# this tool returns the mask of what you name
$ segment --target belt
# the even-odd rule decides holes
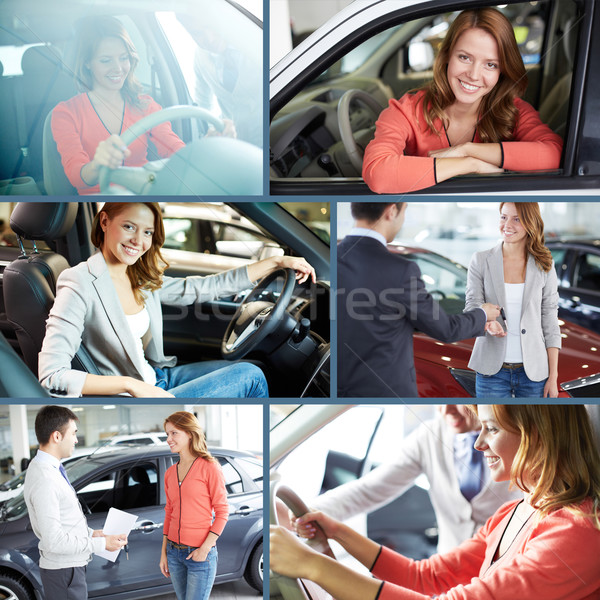
[[[173,547],[179,549],[185,549],[196,550],[197,548],[198,547],[193,547],[188,545],[184,545],[173,542],[172,541],[168,539],[168,543]]]
[[[509,363],[505,362],[502,364],[502,368],[506,369],[510,369],[512,370],[516,369],[521,368],[523,367],[523,363]]]

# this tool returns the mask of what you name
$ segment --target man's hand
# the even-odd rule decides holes
[[[500,307],[489,303],[484,303],[481,307],[485,312],[487,317],[487,321],[495,321],[500,315]]]
[[[105,546],[107,551],[112,551],[119,550],[127,544],[127,536],[124,534],[119,534],[115,535],[105,535],[106,544]]]

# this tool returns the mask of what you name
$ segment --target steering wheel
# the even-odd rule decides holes
[[[229,360],[238,360],[254,349],[269,335],[274,332],[283,321],[284,316],[295,286],[296,274],[293,269],[278,269],[259,281],[253,289],[239,306],[228,326],[222,341],[221,350],[223,357]],[[282,272],[285,277],[283,288],[279,297],[275,303],[256,299]]]
[[[154,112],[139,120],[130,127],[120,136],[125,146],[129,146],[136,138],[164,122],[177,119],[196,118],[203,120],[212,125],[220,132],[224,129],[225,125],[222,120],[216,117],[206,109],[197,106],[177,105]],[[115,170],[102,165],[99,170],[99,184],[101,193],[107,194],[112,181],[133,190],[141,189],[148,181],[152,181],[155,176],[152,172],[136,167],[120,167]]]
[[[362,172],[363,152],[357,144],[354,138],[350,117],[350,107],[352,103],[356,102],[364,106],[372,111],[377,118],[383,108],[373,96],[361,90],[355,89],[351,89],[344,93],[338,103],[337,111],[338,125],[342,142],[352,164],[360,174]]]
[[[276,586],[284,600],[307,600],[307,595],[304,588],[308,587],[313,600],[326,597],[331,598],[318,586],[311,582],[287,577],[271,572],[270,581],[272,590]],[[302,499],[290,488],[276,481],[272,481],[270,487],[270,524],[279,526],[276,504],[278,497],[291,510],[296,517],[300,517],[310,511]],[[323,531],[317,523],[313,523],[316,530],[313,538],[306,540],[306,543],[314,549],[335,559],[333,552]]]

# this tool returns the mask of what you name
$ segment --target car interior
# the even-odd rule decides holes
[[[77,195],[76,191],[65,176],[50,126],[51,111],[58,103],[79,93],[74,77],[75,53],[75,34],[78,20],[84,16],[109,14],[117,17],[128,31],[141,59],[135,72],[145,94],[149,94],[164,109],[150,116],[171,121],[174,132],[188,144],[169,160],[160,160],[151,146],[148,156],[150,162],[144,167],[127,167],[108,172],[102,189],[111,194],[111,181],[135,193],[150,194],[262,194],[262,154],[258,148],[241,140],[213,137],[200,138],[212,122],[219,131],[223,123],[206,110],[194,105],[181,67],[164,26],[166,16],[172,16],[183,37],[189,35],[185,28],[185,12],[191,5],[182,0],[170,4],[168,10],[157,2],[146,2],[143,7],[119,1],[91,5],[75,0],[60,2],[60,7],[38,0],[24,4],[16,0],[7,0],[0,8],[0,121],[3,132],[0,142],[0,195]],[[21,55],[19,68],[8,72],[1,60]],[[232,177],[226,168],[233,160],[241,170],[239,177]],[[156,119],[149,121],[148,129],[158,124]],[[177,9],[181,12],[181,22],[175,19]],[[127,143],[139,135],[139,130]],[[204,168],[194,166],[204,163]]]
[[[317,284],[296,285],[293,273],[278,271],[251,290],[234,297],[221,298],[192,307],[163,307],[163,328],[166,353],[176,355],[180,363],[226,357],[233,361],[244,357],[255,362],[265,371],[271,395],[286,396],[329,396],[329,247],[280,207],[264,202],[275,213],[268,217],[279,225],[269,225],[270,234],[261,226],[262,233],[282,244],[283,252],[303,254],[315,267],[320,279]],[[94,252],[88,239],[96,203],[25,202],[16,204],[11,216],[11,228],[20,238],[42,241],[50,250],[3,248],[0,253],[5,265],[1,279],[5,313],[0,320],[2,331],[14,347],[5,351],[13,363],[19,362],[13,351],[17,351],[29,370],[18,377],[28,393],[20,392],[17,381],[11,388],[4,380],[15,375],[2,370],[2,385],[16,397],[46,395],[38,384],[36,395],[30,392],[36,385],[29,376],[37,373],[37,359],[45,333],[45,323],[54,300],[58,276],[63,270],[84,260]],[[175,264],[165,272],[170,276],[208,275],[202,264],[202,254],[197,254],[196,264]],[[73,360],[72,367],[90,373],[100,373],[82,345]],[[243,203],[243,209],[260,218],[265,207]],[[293,251],[294,229],[307,238]],[[255,314],[256,319],[241,318],[241,314]],[[279,236],[287,237],[289,243],[284,243]]]
[[[271,107],[270,154],[271,193],[289,193],[303,189],[293,185],[295,181],[326,183],[320,190],[334,189],[341,182],[361,182],[362,155],[366,146],[373,137],[378,115],[391,98],[397,98],[431,80],[433,58],[450,23],[460,10],[460,4],[455,2],[452,13],[432,12],[432,8],[413,9],[423,15],[408,21],[391,15],[378,25],[371,24],[370,31],[358,33],[341,48],[336,48],[324,59],[317,76],[307,78],[298,77],[299,84],[274,100]],[[575,65],[580,18],[580,3],[575,0],[559,0],[555,2],[523,2],[516,4],[504,4],[497,7],[511,20],[528,75],[528,87],[524,99],[538,110],[542,120],[567,142],[572,76]],[[369,193],[364,185],[360,193]]]

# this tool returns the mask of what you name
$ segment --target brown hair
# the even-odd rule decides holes
[[[136,301],[140,304],[144,301],[141,290],[155,291],[162,286],[162,275],[168,264],[163,257],[160,250],[165,240],[165,233],[161,210],[159,204],[155,202],[138,203],[146,206],[151,210],[154,216],[154,231],[151,246],[134,264],[127,267],[127,273],[130,280]],[[121,212],[136,203],[124,202],[105,202],[100,211],[96,214],[92,226],[91,240],[95,247],[102,249],[104,238],[104,233],[101,226],[100,217],[102,213],[106,213],[109,220],[113,220]]]
[[[527,234],[526,247],[526,252],[530,254],[534,257],[536,264],[543,272],[549,272],[552,267],[553,259],[550,250],[545,246],[544,225],[540,212],[539,203],[535,202],[514,202],[520,221],[524,228]],[[501,211],[506,202],[501,202],[499,209]]]
[[[178,411],[166,418],[163,426],[166,428],[167,423],[171,423],[174,427],[191,435],[190,446],[190,451],[194,456],[202,458],[211,462],[216,462],[216,460],[210,453],[207,447],[205,435],[195,415],[186,411]]]
[[[93,79],[88,63],[95,55],[99,45],[103,39],[111,37],[121,40],[124,44],[130,59],[130,69],[121,90],[124,99],[132,105],[138,108],[143,108],[144,103],[139,96],[142,90],[142,86],[134,76],[134,71],[139,62],[139,58],[135,47],[129,35],[119,20],[114,17],[106,15],[102,16],[86,17],[80,20],[76,38],[76,54],[75,73],[79,87],[84,91],[93,90]]]
[[[58,431],[63,437],[67,427],[71,421],[78,422],[78,416],[68,408],[64,406],[48,405],[41,408],[36,417],[34,426],[37,439],[40,445],[45,445],[49,443],[50,438],[54,431]]]
[[[434,125],[434,120],[439,118],[447,125],[445,109],[455,101],[447,76],[447,67],[452,52],[460,36],[469,29],[478,28],[490,34],[496,41],[498,46],[500,75],[497,84],[481,101],[477,131],[482,142],[498,142],[512,139],[518,115],[513,98],[522,96],[527,87],[527,76],[510,21],[500,12],[492,7],[472,10],[465,10],[458,15],[447,32],[433,66],[433,81],[426,85],[423,100],[423,111],[427,125],[433,133],[440,134]]]
[[[523,405],[491,405],[495,419],[502,428],[520,435],[520,444],[511,468],[511,481],[524,492],[531,494],[531,504],[538,509],[540,519],[553,510],[565,508],[579,515],[585,515],[578,505],[587,498],[593,499],[593,512],[592,517],[597,528],[600,529],[600,456],[596,446],[587,410],[584,405],[540,405],[527,404]]]

